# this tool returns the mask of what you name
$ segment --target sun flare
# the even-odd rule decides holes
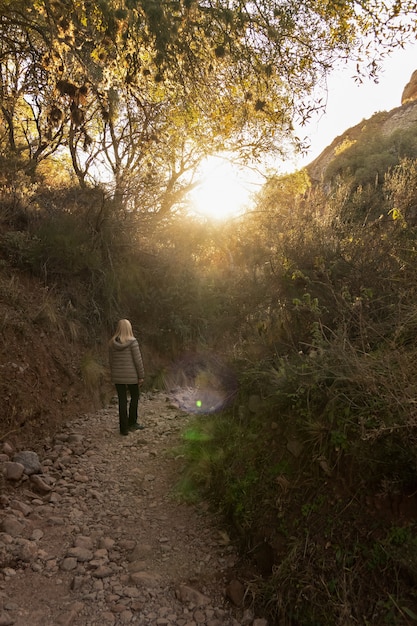
[[[191,194],[191,203],[193,212],[204,217],[217,220],[226,220],[242,214],[249,207],[251,195],[250,182],[247,175],[243,170],[234,166],[227,160],[215,157],[206,160],[200,169],[198,177],[200,181],[198,185]]]

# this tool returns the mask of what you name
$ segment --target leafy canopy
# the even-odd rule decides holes
[[[258,158],[266,152],[282,152],[294,138],[293,121],[305,121],[321,104],[316,90],[337,61],[356,58],[359,71],[377,74],[379,55],[406,41],[415,32],[416,3],[410,0],[382,3],[375,0],[311,0],[301,3],[295,0],[246,2],[235,0],[3,0],[0,4],[0,100],[2,121],[0,143],[2,154],[14,153],[34,166],[63,146],[69,148],[75,173],[83,185],[92,164],[105,161],[118,186],[126,187],[127,172],[136,173],[150,166],[152,181],[163,180],[174,189],[177,178],[207,154],[222,150],[237,150],[242,158]],[[155,172],[154,154],[164,154],[165,146],[170,156],[170,169]]]

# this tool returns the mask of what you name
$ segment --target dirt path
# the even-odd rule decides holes
[[[141,418],[146,428],[123,437],[118,435],[117,406],[75,420],[38,452],[43,472],[15,481],[7,480],[1,498],[0,569],[0,626],[83,626],[131,624],[163,626],[236,626],[242,624],[262,626],[265,622],[237,609],[224,596],[237,557],[226,535],[203,507],[191,507],[173,498],[173,487],[180,473],[182,460],[173,456],[172,451],[189,417],[171,405],[163,394],[143,396],[141,400]],[[3,471],[14,457],[9,449],[8,456],[2,454]]]

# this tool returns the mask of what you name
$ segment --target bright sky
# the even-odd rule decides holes
[[[314,118],[308,127],[301,129],[300,136],[308,136],[311,143],[311,148],[306,157],[297,159],[295,166],[288,171],[298,170],[298,165],[306,165],[312,161],[338,136],[348,129],[366,119],[370,118],[375,112],[388,111],[401,105],[401,95],[414,70],[417,70],[417,45],[411,46],[404,50],[400,49],[382,62],[378,85],[371,80],[367,80],[360,86],[354,80],[354,67],[348,67],[337,71],[329,78],[326,112]]]

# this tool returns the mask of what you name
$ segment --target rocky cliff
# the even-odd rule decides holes
[[[335,138],[331,144],[310,164],[306,168],[313,182],[319,182],[323,180],[327,168],[331,161],[346,148],[358,142],[372,129],[376,134],[378,133],[383,136],[388,136],[398,129],[407,130],[417,126],[417,71],[416,69],[403,91],[401,101],[401,106],[395,108],[388,112],[377,112],[371,118],[365,119],[355,126],[348,129],[341,135]]]
[[[403,91],[401,101],[401,105],[417,100],[417,70],[415,70],[412,75],[409,82],[406,85]]]

